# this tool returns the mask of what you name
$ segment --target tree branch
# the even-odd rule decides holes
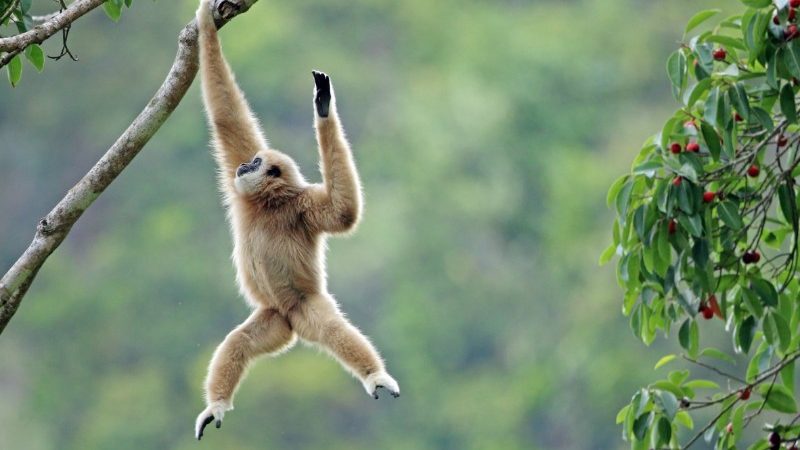
[[[77,0],[62,12],[56,15],[49,20],[41,24],[26,32],[5,38],[0,38],[0,52],[19,52],[33,44],[39,44],[44,41],[88,12],[103,4],[105,0]]]
[[[173,64],[164,82],[144,109],[97,163],[89,171],[39,223],[33,241],[11,268],[0,279],[0,335],[15,313],[38,272],[47,259],[65,239],[72,227],[84,212],[128,165],[172,113],[180,102],[193,81],[198,69],[197,27],[193,20],[180,31],[178,50]],[[220,26],[235,16],[247,11],[258,0],[215,0],[214,16]],[[78,3],[85,4],[95,0],[78,0],[73,6]],[[233,12],[229,11],[231,4],[239,9]],[[221,17],[220,10],[224,12]]]

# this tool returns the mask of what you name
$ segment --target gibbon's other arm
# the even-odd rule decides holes
[[[235,172],[239,165],[251,161],[256,152],[267,148],[266,141],[260,128],[235,80],[234,76],[222,53],[215,23],[212,14],[213,0],[202,0],[196,14],[199,31],[202,93],[215,143],[215,157],[225,180],[232,183]]]
[[[320,231],[336,233],[349,231],[356,226],[360,218],[362,206],[362,198],[360,180],[353,159],[350,147],[345,137],[335,106],[335,98],[329,76],[322,72],[314,71],[315,89],[315,107],[316,111],[315,126],[320,155],[323,184],[313,191],[313,200],[308,217],[313,227]]]

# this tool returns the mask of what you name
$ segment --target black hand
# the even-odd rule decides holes
[[[321,117],[328,117],[330,112],[331,92],[330,77],[325,73],[317,71],[312,71],[315,83],[316,91],[314,100],[318,115]]]

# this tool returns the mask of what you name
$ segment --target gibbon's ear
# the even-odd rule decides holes
[[[312,71],[315,83],[315,100],[314,100],[318,115],[321,117],[328,117],[330,112],[331,92],[330,77],[323,72],[317,71]]]

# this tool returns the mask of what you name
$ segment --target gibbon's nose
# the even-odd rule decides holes
[[[236,176],[239,177],[248,173],[256,171],[260,166],[262,162],[262,158],[256,158],[250,163],[244,163],[239,166],[236,172]]]

